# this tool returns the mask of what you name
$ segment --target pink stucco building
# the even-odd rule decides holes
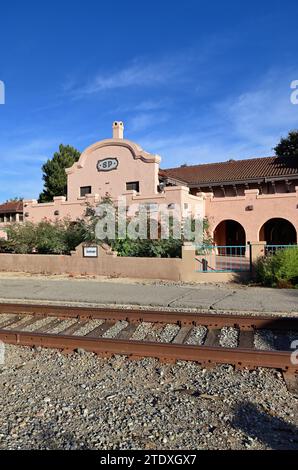
[[[17,201],[8,201],[4,204],[0,204],[0,238],[6,238],[6,232],[3,230],[5,226],[9,223],[18,222],[23,222],[23,202],[21,201],[15,200]]]
[[[66,171],[68,180],[67,197],[55,197],[53,202],[40,204],[35,200],[24,200],[24,219],[36,222],[46,217],[51,219],[69,217],[74,220],[84,214],[87,202],[94,206],[108,193],[114,198],[126,195],[127,205],[138,204],[165,204],[170,208],[178,203],[183,215],[188,213],[208,217],[216,245],[243,245],[249,242],[265,241],[276,244],[297,243],[298,223],[298,158],[287,158],[269,157],[182,167],[160,170],[161,158],[157,155],[145,152],[139,145],[124,138],[124,127],[122,122],[113,122],[113,138],[96,142],[83,152],[78,162]]]

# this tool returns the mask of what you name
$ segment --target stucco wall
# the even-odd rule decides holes
[[[84,258],[81,244],[71,255],[44,255],[0,254],[0,270],[10,272],[21,272],[51,274],[63,274],[65,273],[77,275],[85,274],[92,275],[100,275],[120,277],[145,278],[152,279],[158,278],[163,279],[176,280],[180,279],[181,264],[182,260],[178,259],[145,258],[119,257],[110,254],[99,246],[99,258]]]
[[[94,205],[99,202],[99,197],[88,196],[73,202],[66,201],[66,197],[55,197],[53,202],[38,204],[36,200],[24,200],[24,221],[38,222],[45,218],[52,220],[65,218],[69,218],[72,220],[76,220],[77,218],[81,218],[84,214],[88,204]],[[57,210],[59,214],[56,217],[55,213]]]
[[[207,195],[205,202],[205,211],[211,225],[213,231],[219,223],[225,220],[234,220],[240,223],[244,228],[246,235],[246,241],[254,242],[259,240],[259,233],[262,225],[272,218],[283,218],[292,223],[298,232],[298,187],[294,193],[287,193],[267,195],[260,195],[258,190],[246,190],[244,196],[225,198],[217,198]],[[249,211],[247,209],[248,206],[253,206],[253,210]]]
[[[57,275],[61,274],[80,275],[91,275],[134,278],[145,279],[159,279],[177,281],[204,282],[227,282],[239,279],[239,276],[232,273],[200,273],[196,272],[195,254],[194,247],[190,246],[183,247],[182,254],[182,259],[158,258],[142,258],[118,257],[99,246],[99,258],[84,258],[82,245],[79,245],[76,250],[72,255],[33,255],[11,254],[0,254],[0,271],[5,272],[25,272],[35,274],[48,274]],[[244,278],[248,273],[243,273]]]
[[[181,210],[181,214],[184,218],[188,214],[199,215],[204,218],[204,206],[205,202],[203,196],[194,196],[189,193],[189,188],[185,186],[171,186],[165,188],[164,191],[155,195],[150,195],[146,197],[139,195],[134,192],[126,192],[126,201],[128,206],[131,206],[135,204],[154,203],[168,207],[169,204],[174,204]],[[188,208],[184,207],[187,203]]]
[[[184,217],[188,212],[204,217],[204,206],[205,202],[202,196],[198,197],[194,196],[189,193],[189,188],[182,186],[174,186],[172,187],[166,187],[163,192],[149,195],[138,194],[134,191],[124,191],[122,196],[126,197],[126,202],[127,206],[132,206],[128,214],[130,217],[134,213],[133,209],[134,204],[137,211],[140,204],[156,203],[159,205],[163,204],[167,207],[170,204],[176,204],[181,210]],[[94,196],[90,195],[83,198],[80,198],[75,201],[69,201],[64,197],[55,197],[53,202],[48,203],[38,204],[36,200],[24,200],[24,208],[25,220],[34,222],[38,222],[44,218],[52,219],[68,217],[72,220],[76,220],[84,215],[87,205],[96,206],[101,200],[98,194]],[[183,204],[188,204],[188,208],[186,211]],[[58,215],[54,214],[58,211]]]
[[[158,178],[158,171],[160,158],[149,154],[145,155],[141,149],[131,142],[123,139],[113,139],[99,142],[88,149],[82,154],[79,161],[71,168],[67,170],[68,178],[68,201],[76,201],[80,195],[80,187],[85,186],[92,186],[92,194],[99,194],[101,197],[108,193],[114,198],[126,191],[126,183],[130,182],[139,181],[140,189],[140,193],[145,196],[157,194]],[[112,157],[118,160],[118,164],[117,168],[111,171],[97,171],[97,161]]]

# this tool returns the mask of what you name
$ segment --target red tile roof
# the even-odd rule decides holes
[[[255,180],[268,178],[289,177],[298,176],[298,157],[264,157],[242,160],[232,160],[224,162],[195,165],[160,170],[160,177],[167,177],[180,180],[188,184],[201,184],[216,183],[239,182],[244,182],[250,180]]]
[[[23,201],[9,201],[11,202],[7,202],[0,205],[0,213],[22,213],[23,211]]]

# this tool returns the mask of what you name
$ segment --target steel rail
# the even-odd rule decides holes
[[[80,320],[87,319],[101,319],[109,321],[114,321],[125,320],[133,323],[148,322],[165,324],[170,323],[180,325],[203,325],[212,328],[220,328],[224,326],[233,327],[238,327],[244,330],[259,329],[284,330],[298,330],[298,317],[286,317],[258,316],[227,314],[192,313],[181,311],[164,311],[118,308],[67,306],[28,304],[0,303],[0,314],[18,314],[35,315],[40,317],[51,316],[62,318],[76,318]]]
[[[109,356],[116,354],[125,355],[133,358],[152,357],[171,362],[176,360],[193,361],[206,365],[219,364],[232,364],[239,368],[246,367],[250,369],[257,367],[263,367],[280,369],[285,372],[295,374],[298,367],[291,362],[291,352],[243,349],[235,348],[215,347],[197,346],[181,344],[148,342],[144,341],[125,340],[101,338],[97,339],[77,336],[31,333],[20,331],[0,330],[0,338],[3,342],[15,345],[35,347],[39,346],[70,351],[80,348],[100,355]]]

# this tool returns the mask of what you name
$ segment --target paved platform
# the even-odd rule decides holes
[[[0,301],[24,301],[28,300],[37,301],[44,301],[92,303],[109,305],[134,305],[172,307],[199,308],[215,310],[275,312],[298,312],[298,290],[285,289],[281,290],[255,287],[228,285],[201,285],[193,286],[144,284],[114,281],[63,279],[58,279],[10,277],[5,278],[2,274],[0,281]]]

